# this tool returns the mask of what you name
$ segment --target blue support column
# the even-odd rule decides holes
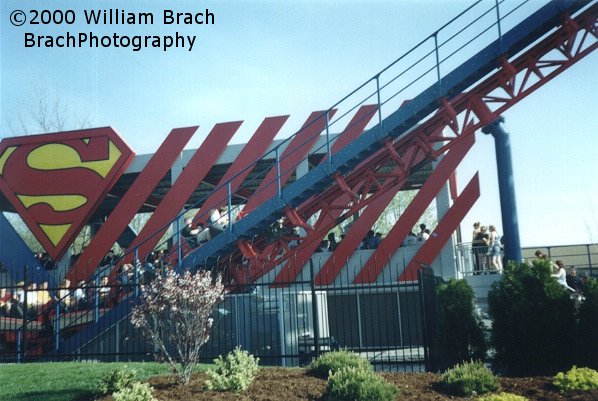
[[[504,233],[504,243],[506,260],[522,261],[517,210],[515,198],[514,177],[512,163],[510,139],[509,134],[503,126],[504,119],[502,116],[497,119],[483,128],[482,131],[486,134],[491,134],[495,140],[495,145],[498,179],[501,209],[502,222]]]

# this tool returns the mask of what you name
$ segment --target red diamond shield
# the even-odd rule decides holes
[[[101,203],[109,191],[133,159],[134,153],[111,127],[21,137],[5,138],[0,143],[0,189],[16,210],[43,247],[54,260],[59,260],[64,254],[82,228]]]

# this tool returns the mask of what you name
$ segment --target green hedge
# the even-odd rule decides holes
[[[575,331],[576,325],[575,302],[568,291],[551,276],[552,268],[550,261],[535,260],[532,264],[526,263],[509,263],[500,281],[494,283],[488,295],[489,313],[493,321],[492,334],[492,342],[495,349],[495,365],[499,371],[512,375],[552,375],[573,365],[575,357]]]
[[[585,285],[584,292],[584,299],[580,304],[578,313],[577,344],[577,359],[576,363],[581,366],[591,367],[598,370],[598,281],[595,279],[589,279]]]
[[[437,290],[438,298],[439,338],[441,369],[445,369],[465,361],[476,360],[484,361],[487,348],[484,335],[484,326],[480,317],[474,311],[474,292],[466,281],[451,279],[445,284],[440,285]]]

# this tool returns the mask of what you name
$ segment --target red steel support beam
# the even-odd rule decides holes
[[[293,173],[293,171],[305,157],[319,138],[319,133],[326,128],[326,119],[322,115],[324,111],[317,111],[311,113],[301,129],[297,134],[290,142],[280,157],[280,180],[282,187]],[[244,208],[250,212],[267,200],[276,195],[277,191],[277,169],[275,164],[248,201]],[[329,112],[329,120],[333,117],[337,110],[334,109]]]
[[[292,250],[293,255],[288,259],[286,264],[276,277],[275,282],[288,282],[294,279],[321,242],[328,232],[328,228],[320,229],[318,227],[326,227],[335,221],[342,212],[340,209],[330,210],[330,213],[321,213],[318,220],[314,226],[314,230],[308,233],[296,249]],[[377,105],[366,105],[361,107],[353,117],[345,129],[339,136],[331,148],[331,152],[333,155],[356,138],[362,133],[366,126],[377,111]],[[333,204],[345,204],[350,202],[350,195],[345,191]],[[276,265],[271,263],[267,268],[259,267],[253,276],[253,280],[271,269]],[[322,163],[326,160],[327,156],[320,162]],[[349,192],[354,192],[349,188]]]
[[[398,279],[400,281],[413,281],[417,280],[417,272],[422,264],[431,265],[434,261],[439,253],[459,224],[480,196],[479,179],[477,172],[444,216],[430,236],[421,247]]]
[[[263,155],[265,151],[272,142],[275,136],[280,130],[288,118],[288,116],[279,116],[277,117],[269,117],[264,120],[233,162],[216,186],[221,188],[212,192],[201,206],[201,210],[194,217],[194,223],[205,223],[207,219],[207,214],[211,209],[219,207],[226,204],[227,188],[223,185],[231,180],[231,193],[235,193],[252,170],[250,166]],[[182,255],[186,255],[189,251],[190,247],[184,240],[180,245],[182,248]]]
[[[233,163],[220,180],[216,187],[221,186],[223,187],[211,193],[202,206],[202,210],[207,213],[210,210],[226,204],[227,189],[222,185],[231,180],[231,192],[235,193],[252,170],[246,167],[256,162],[264,153],[275,137],[287,120],[289,116],[285,116],[269,117],[265,119],[235,159]],[[208,216],[204,213],[197,213],[193,222],[205,222]]]
[[[415,156],[419,153],[417,145],[408,148],[400,161],[395,168],[394,172],[400,175],[401,179],[391,188],[386,189],[384,193],[367,206],[365,210],[351,226],[345,237],[339,244],[336,249],[315,277],[315,282],[320,285],[326,285],[331,284],[342,269],[344,265],[359,246],[366,234],[371,228],[380,215],[403,185],[408,177],[408,175],[403,174],[405,169],[405,160],[413,160]],[[424,158],[421,153],[418,158]]]
[[[216,124],[204,141],[191,158],[180,175],[162,200],[159,205],[129,248],[131,250],[137,248],[139,257],[145,258],[161,238],[168,228],[168,223],[174,219],[183,207],[185,203],[196,189],[223,152],[232,137],[241,125],[241,121]],[[124,261],[131,261],[131,255]]]
[[[243,209],[246,214],[258,207],[265,201],[274,196],[277,191],[277,175],[280,174],[280,185],[283,186],[293,173],[293,171],[304,158],[312,148],[319,138],[319,133],[326,128],[326,119],[323,111],[312,112],[299,131],[287,146],[279,157],[280,163],[278,168],[276,162],[251,196]],[[253,259],[253,271],[265,269],[264,262],[264,257],[257,257]],[[241,248],[246,252],[256,253],[249,244],[246,244]],[[261,254],[270,255],[273,248],[270,244]],[[239,272],[232,272],[232,275],[238,277],[247,277],[247,274],[239,274]],[[336,112],[336,109],[329,111],[328,120],[332,118]],[[257,267],[259,261],[261,262],[261,266]]]
[[[458,172],[454,171],[449,178],[449,188],[451,200],[454,201],[457,197],[457,189],[458,191],[457,184],[457,173]]]
[[[331,146],[331,153],[334,154],[352,142],[364,132],[365,128],[379,108],[375,105],[364,105],[360,107],[346,127]],[[327,159],[328,155],[325,156],[322,162]]]
[[[345,237],[338,245],[336,249],[331,255],[315,277],[315,281],[316,285],[327,285],[332,284],[346,263],[357,249],[365,236],[382,212],[392,200],[404,183],[403,180],[392,189],[387,190],[383,195],[379,197],[367,206],[365,210],[351,226],[350,230],[346,233]]]
[[[434,199],[438,192],[474,144],[475,140],[475,135],[470,135],[465,137],[458,143],[443,157],[427,180],[396,223],[381,243],[368,260],[354,280],[355,283],[368,283],[375,282],[384,267],[384,263],[376,263],[376,261],[386,261],[390,259],[403,242],[407,235],[428,206]]]
[[[94,272],[101,260],[110,249],[146,200],[152,191],[169,169],[198,128],[198,126],[183,128],[173,129],[142,171],[105,222],[67,274],[68,278],[75,282],[82,279],[86,279]]]

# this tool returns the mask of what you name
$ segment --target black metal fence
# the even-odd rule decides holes
[[[302,366],[324,351],[346,348],[367,357],[377,369],[399,371],[421,371],[430,366],[435,351],[427,346],[435,334],[435,279],[431,269],[423,269],[420,282],[398,283],[396,279],[364,285],[351,285],[348,278],[341,278],[335,285],[319,286],[314,284],[314,267],[313,262],[306,279],[274,286],[268,283],[257,283],[245,286],[236,285],[214,312],[215,323],[210,341],[202,348],[202,360],[207,363],[239,346],[260,357],[263,365]],[[29,279],[25,267],[22,282],[13,282],[8,272],[0,275],[0,362],[13,362],[74,360],[129,361],[153,360],[157,352],[130,322],[129,315],[141,292],[139,284],[152,278],[141,266],[126,274],[126,278],[104,279],[99,275],[87,282],[73,283],[65,282],[52,286]]]

